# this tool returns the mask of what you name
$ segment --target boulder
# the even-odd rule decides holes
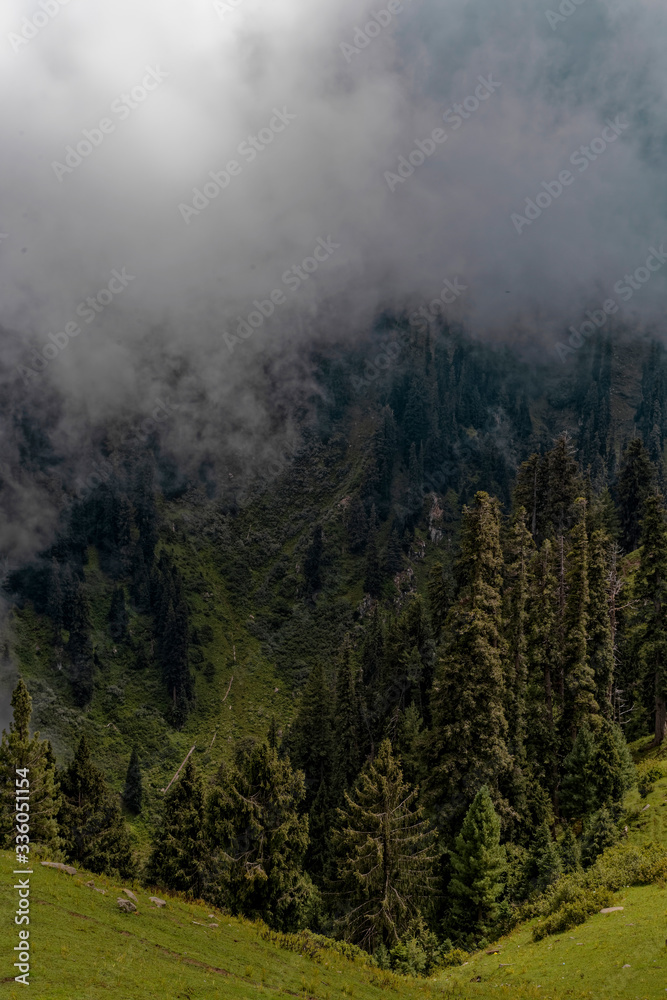
[[[123,888],[121,891],[131,900],[136,903],[138,900],[137,896],[131,891],[127,889]]]
[[[159,908],[167,906],[166,901],[154,896],[149,897],[149,899],[152,904]]]
[[[118,906],[121,911],[127,913],[132,913],[137,911],[137,908],[134,903],[130,900],[125,898],[119,897],[117,901]]]
[[[65,872],[70,875],[75,875],[77,870],[72,866],[61,863],[55,862],[41,862],[41,866],[49,867],[61,870]]]
[[[605,914],[616,912],[624,911],[624,906],[617,906],[615,907],[607,907],[600,910],[599,912]]]

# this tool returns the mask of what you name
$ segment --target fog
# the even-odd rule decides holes
[[[356,0],[260,0],[118,3],[6,0],[0,15],[1,64],[0,283],[5,428],[2,455],[3,554],[15,561],[48,538],[57,515],[52,480],[18,466],[14,429],[17,413],[42,421],[51,445],[63,459],[57,475],[67,486],[96,458],[101,428],[133,429],[162,402],[174,408],[159,428],[166,445],[187,462],[225,447],[258,466],[277,445],[297,434],[290,414],[313,390],[307,351],[320,343],[345,348],[365,338],[380,309],[415,310],[438,295],[446,278],[466,286],[451,310],[480,338],[517,345],[561,365],[555,346],[610,298],[619,306],[617,317],[635,329],[662,333],[666,267],[650,268],[628,298],[613,287],[667,241],[665,198],[667,13],[659,0],[561,0],[409,0],[363,4]]]

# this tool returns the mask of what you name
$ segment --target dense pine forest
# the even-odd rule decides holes
[[[635,766],[628,744],[664,741],[667,728],[667,542],[664,447],[667,430],[667,354],[650,342],[632,351],[601,337],[566,368],[541,367],[449,329],[406,335],[407,324],[388,318],[378,325],[373,343],[342,356],[324,352],[312,358],[315,390],[300,415],[300,444],[282,452],[274,467],[243,476],[221,455],[204,455],[199,480],[185,480],[155,431],[145,444],[106,449],[109,473],[76,495],[60,482],[61,523],[52,545],[9,573],[4,583],[8,611],[4,658],[14,669],[13,718],[0,748],[1,846],[11,848],[14,768],[31,768],[33,836],[41,856],[179,891],[286,932],[307,928],[363,948],[384,968],[421,973],[490,942],[536,908],[566,873],[585,873],[624,835],[621,804],[629,788],[649,789],[652,772]],[[58,456],[36,415],[23,413],[13,423],[25,467],[58,481]],[[265,684],[251,712],[238,693],[240,684]],[[583,889],[575,905],[591,908]]]

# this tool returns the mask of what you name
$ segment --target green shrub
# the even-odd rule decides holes
[[[533,929],[533,939],[537,941],[548,935],[560,933],[581,923],[590,915],[611,904],[612,893],[631,885],[648,885],[667,879],[667,851],[659,844],[636,845],[624,843],[613,846],[604,851],[587,871],[570,873],[559,880],[537,904],[524,912],[526,916],[540,915],[547,917]]]
[[[469,957],[467,952],[459,948],[454,948],[441,955],[439,963],[440,967],[444,968],[462,965]]]
[[[662,777],[662,771],[658,768],[654,766],[650,766],[638,770],[638,775],[637,784],[639,793],[642,798],[646,798],[654,789],[654,782]]]
[[[602,908],[611,905],[613,895],[608,889],[593,889],[588,892],[584,892],[576,898],[563,905],[543,921],[533,928],[532,936],[534,941],[538,941],[549,935],[561,933],[570,929],[582,923],[591,915],[597,912]]]

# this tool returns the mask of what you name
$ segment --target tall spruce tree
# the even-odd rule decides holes
[[[437,668],[431,699],[433,725],[429,755],[430,774],[429,787],[431,801],[444,823],[452,823],[463,813],[483,785],[489,785],[507,819],[515,815],[498,790],[511,771],[512,762],[507,745],[506,695],[503,668],[504,644],[500,629],[502,567],[503,563],[500,541],[500,515],[498,501],[479,491],[471,508],[464,507],[460,554],[457,562],[458,596],[448,615],[444,651]]]
[[[375,505],[373,505],[369,520],[369,527],[366,546],[364,588],[371,596],[376,598],[380,595],[382,584],[381,566],[378,551],[377,537],[378,533],[378,522]]]
[[[612,629],[612,623],[610,615],[610,566],[608,554],[609,538],[603,530],[595,530],[591,537],[589,551],[589,598],[587,640],[587,649],[589,661],[595,681],[595,698],[603,715],[610,719],[613,710],[612,701],[614,673],[614,655]]]
[[[74,698],[78,707],[85,707],[91,700],[94,686],[93,673],[93,657],[92,646],[89,633],[91,627],[88,601],[82,589],[78,586],[72,601],[67,648],[70,662],[70,677]]]
[[[453,872],[448,891],[451,907],[451,922],[454,933],[460,938],[490,938],[498,929],[499,906],[498,899],[503,887],[503,878],[506,868],[506,853],[500,842],[500,819],[495,811],[488,789],[485,784],[477,793],[467,812],[450,857]]]
[[[162,819],[158,827],[146,871],[146,879],[148,883],[183,892],[194,899],[203,897],[209,881],[208,864],[204,826],[204,793],[201,779],[191,758],[189,758],[182,774],[165,795]]]
[[[644,502],[653,493],[655,486],[655,471],[648,454],[640,439],[636,438],[631,441],[623,454],[616,490],[618,499],[621,534],[620,544],[626,552],[634,551],[640,543],[641,531],[641,522]]]
[[[527,614],[528,641],[527,645],[528,673],[526,725],[526,751],[530,770],[542,787],[547,788],[555,806],[557,797],[559,749],[556,725],[561,710],[558,682],[563,645],[559,642],[560,632],[560,600],[556,553],[548,538],[533,559]]]
[[[667,728],[667,536],[663,503],[661,494],[650,494],[644,502],[644,515],[641,528],[641,558],[635,581],[635,595],[638,601],[633,630],[636,647],[645,678],[654,691],[654,737],[656,746],[663,742]]]
[[[30,842],[52,849],[57,849],[59,845],[57,814],[60,802],[55,773],[55,761],[49,741],[40,741],[38,731],[30,738],[29,727],[32,710],[32,699],[24,682],[21,678],[13,692],[11,703],[13,715],[9,733],[3,730],[0,746],[0,845],[6,849],[15,849],[17,832],[14,816],[17,811],[16,804],[17,780],[28,779],[29,785]],[[16,774],[19,769],[23,772],[20,777]]]
[[[529,600],[531,583],[530,570],[534,546],[531,535],[526,526],[526,510],[520,506],[516,512],[507,543],[507,557],[504,617],[504,628],[506,643],[506,665],[505,674],[507,698],[506,713],[508,724],[508,747],[513,759],[513,772],[508,791],[511,802],[521,815],[526,811],[526,707],[528,676]]]
[[[59,776],[62,798],[58,819],[64,850],[69,860],[94,872],[112,874],[117,872],[124,876],[132,874],[134,867],[128,831],[123,820],[118,797],[109,791],[103,773],[92,763],[86,738],[82,736],[73,759]]]
[[[303,773],[292,769],[289,758],[281,757],[265,743],[254,745],[246,755],[238,755],[236,765],[222,767],[209,797],[206,809],[206,827],[215,877],[214,901],[252,919],[262,919],[274,927],[284,931],[300,929],[308,922],[318,897],[310,879],[302,870],[308,843],[308,818],[300,813],[305,794]]]
[[[589,610],[590,604],[589,581],[589,548],[586,527],[586,502],[584,498],[578,498],[575,503],[576,521],[571,533],[571,547],[567,561],[567,594],[564,619],[566,641],[564,663],[565,699],[563,722],[563,739],[571,745],[581,724],[599,709],[595,697],[595,676],[590,661],[588,645]]]
[[[337,672],[333,721],[334,749],[334,762],[332,780],[332,804],[338,804],[342,798],[344,791],[350,788],[358,773],[361,763],[360,711],[357,688],[358,672],[354,658],[347,644],[343,650]]]
[[[433,893],[433,870],[436,858],[433,835],[417,802],[418,789],[410,789],[403,779],[401,768],[394,758],[390,741],[386,738],[380,745],[377,757],[365,764],[351,792],[345,794],[344,806],[338,809],[338,820],[334,834],[337,863],[336,892],[346,911],[340,922],[347,939],[372,952],[380,945],[391,948],[400,941],[411,922],[419,916],[421,907]]]

